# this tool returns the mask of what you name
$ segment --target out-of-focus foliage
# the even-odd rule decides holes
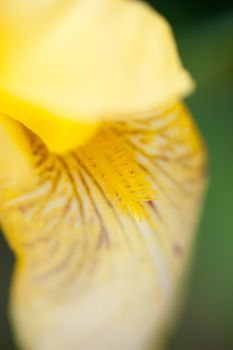
[[[176,33],[182,58],[186,66],[192,74],[197,83],[196,93],[187,101],[201,130],[208,148],[210,181],[208,194],[197,241],[192,277],[185,309],[179,325],[170,342],[169,350],[228,350],[233,349],[233,220],[233,80],[233,6],[228,2],[187,2],[180,0],[175,2],[169,1],[153,1],[154,5],[170,18]]]
[[[197,241],[195,258],[187,300],[180,322],[170,340],[168,350],[228,350],[233,349],[233,206],[233,6],[230,1],[224,0],[220,2],[206,1],[165,0],[149,1],[172,22],[183,61],[197,82],[197,91],[187,102],[193,113],[205,139],[209,154],[209,161],[210,185],[204,212]],[[7,307],[7,289],[9,285],[13,259],[1,236],[0,241],[0,350],[15,350],[7,321],[6,311]]]

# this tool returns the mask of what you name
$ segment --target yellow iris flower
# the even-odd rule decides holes
[[[157,346],[163,343],[164,333],[169,324],[177,292],[187,261],[205,184],[205,154],[201,140],[188,112],[181,102],[182,98],[192,91],[193,85],[191,78],[181,65],[170,27],[164,18],[144,3],[130,0],[2,0],[0,4],[0,130],[1,141],[0,162],[0,220],[7,239],[16,256],[16,263],[11,296],[11,316],[18,344],[25,350],[145,350],[154,336]]]

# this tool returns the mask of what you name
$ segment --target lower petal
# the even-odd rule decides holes
[[[149,333],[156,333],[158,339],[170,316],[172,303],[187,260],[200,207],[205,181],[205,153],[202,143],[186,109],[179,103],[159,113],[141,120],[121,121],[103,125],[98,134],[85,145],[63,156],[52,155],[37,137],[32,135],[30,140],[33,156],[33,166],[37,174],[37,187],[25,193],[19,186],[13,191],[8,191],[2,182],[1,219],[6,235],[19,259],[13,292],[13,313],[19,338],[26,348],[33,349],[36,343],[37,349],[53,348],[60,349],[80,348],[85,349],[123,348],[134,349],[145,343]]]

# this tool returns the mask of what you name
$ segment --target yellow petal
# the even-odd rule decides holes
[[[12,119],[8,117],[4,116],[0,114],[0,138],[1,142],[0,153],[0,177],[1,181],[12,181],[15,183],[19,184],[28,183],[33,181],[32,176],[33,171],[32,157],[30,145],[26,132],[19,123]]]
[[[43,350],[48,349],[62,350],[67,349],[144,349],[152,335],[159,341],[170,319],[178,286],[186,265],[192,240],[193,232],[198,216],[205,180],[204,170],[205,157],[202,143],[186,109],[180,104],[143,119],[124,122],[113,122],[105,125],[94,138],[85,145],[62,156],[49,153],[40,140],[34,134],[31,144],[34,159],[33,163],[39,179],[37,185],[28,191],[13,187],[10,194],[0,192],[0,217],[6,236],[17,255],[18,261],[12,296],[12,310],[16,333],[22,348]],[[138,215],[140,203],[149,216],[139,220]],[[156,199],[150,200],[150,185],[156,192]]]
[[[63,154],[74,147],[84,143],[94,134],[98,126],[98,122],[87,122],[76,120],[66,120],[66,119],[57,117],[41,107],[34,108],[36,107],[19,99],[14,98],[9,94],[4,91],[0,92],[0,108],[1,112],[8,113],[11,117],[10,119],[14,118],[31,130],[42,139],[50,151]]]
[[[0,112],[9,115],[23,123],[35,133],[40,136],[49,148],[61,154],[76,145],[84,143],[94,131],[100,121],[137,114],[147,110],[154,110],[166,101],[179,99],[190,92],[193,85],[189,75],[183,68],[179,59],[170,27],[163,17],[142,2],[123,0],[86,0],[66,1],[51,0],[36,2],[32,0],[2,0],[0,6]],[[65,136],[72,130],[70,138]]]

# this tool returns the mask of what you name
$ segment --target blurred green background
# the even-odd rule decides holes
[[[173,26],[183,61],[197,82],[198,87],[195,93],[187,102],[201,130],[207,144],[209,155],[210,186],[197,240],[196,251],[187,298],[181,319],[169,342],[168,350],[233,350],[233,2],[222,0],[218,2],[199,0],[193,1],[175,0],[151,1],[152,4],[169,19]],[[0,235],[0,350],[15,350],[7,318],[7,297],[13,262],[13,258],[2,237]]]

